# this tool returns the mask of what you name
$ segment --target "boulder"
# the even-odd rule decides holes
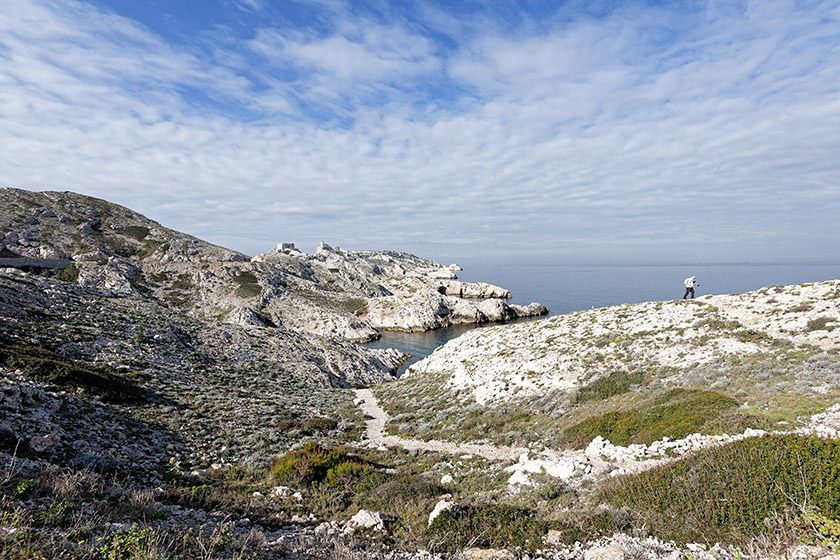
[[[352,517],[348,523],[348,527],[352,529],[358,528],[371,529],[375,531],[386,531],[386,526],[385,525],[388,519],[388,516],[380,512],[376,512],[364,509],[360,509],[358,513]]]
[[[29,446],[31,450],[37,453],[43,453],[56,445],[61,440],[61,436],[57,433],[54,433],[43,436],[36,436],[31,438],[29,442]]]
[[[229,313],[224,323],[240,325],[247,327],[266,327],[270,326],[266,318],[247,307],[242,306]]]

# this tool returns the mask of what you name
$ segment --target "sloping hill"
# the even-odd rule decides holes
[[[29,266],[32,258],[69,265],[62,273],[66,279],[121,295],[140,294],[166,307],[190,313],[206,321],[263,326],[284,325],[294,330],[364,342],[377,338],[380,329],[427,330],[459,323],[479,323],[547,313],[538,303],[525,307],[505,304],[509,291],[488,284],[458,282],[452,268],[399,251],[346,251],[324,245],[313,255],[293,250],[276,250],[252,258],[167,228],[131,210],[106,201],[69,192],[33,192],[0,188],[0,255],[5,256],[5,266]]]
[[[790,423],[840,401],[840,280],[814,284],[770,287],[750,293],[703,297],[699,300],[654,302],[585,311],[528,323],[478,329],[457,338],[411,368],[399,382],[376,390],[378,395],[394,418],[391,429],[414,436],[494,439],[503,443],[540,441],[546,444],[584,446],[597,434],[620,443],[652,441],[664,436],[681,437],[693,432],[718,433]]]

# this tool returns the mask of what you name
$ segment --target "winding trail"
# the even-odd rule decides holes
[[[368,417],[365,436],[367,445],[377,447],[399,447],[409,450],[422,450],[464,455],[477,455],[492,461],[517,461],[520,456],[529,452],[529,448],[517,447],[496,446],[491,444],[460,444],[446,441],[410,439],[385,435],[385,425],[388,419],[387,413],[379,406],[378,402],[371,389],[364,388],[355,390],[362,412]]]
[[[543,473],[560,478],[571,484],[578,484],[585,479],[609,474],[618,469],[615,474],[637,473],[671,461],[687,453],[693,453],[705,447],[716,446],[750,437],[757,437],[769,432],[748,429],[742,434],[735,435],[705,436],[694,434],[680,440],[665,439],[650,446],[634,445],[629,447],[615,446],[604,440],[595,450],[571,450],[530,449],[525,447],[498,446],[491,444],[464,444],[446,441],[412,439],[385,435],[385,427],[389,416],[380,406],[371,389],[355,389],[358,404],[367,418],[365,436],[360,445],[377,448],[397,447],[412,451],[423,450],[463,456],[481,456],[493,462],[509,462],[514,464],[504,469],[513,472],[508,484],[528,483],[528,473]],[[783,434],[795,433],[802,435],[815,434],[821,437],[840,438],[840,403],[823,412],[813,416],[807,425],[791,431],[777,431],[768,433]],[[595,438],[593,445],[601,438]],[[645,454],[647,449],[653,454]]]

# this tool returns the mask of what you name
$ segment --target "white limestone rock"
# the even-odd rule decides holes
[[[386,524],[388,520],[388,516],[382,513],[364,509],[360,509],[358,513],[351,518],[348,523],[348,528],[353,529],[362,528],[367,529],[371,529],[375,531],[386,531]]]
[[[445,511],[451,511],[454,513],[461,509],[460,505],[453,501],[451,495],[444,495],[437,503],[429,515],[427,525],[431,526],[434,521],[439,515]]]
[[[625,556],[624,550],[619,546],[615,544],[588,550],[584,553],[584,560],[624,560]]]
[[[421,374],[448,378],[447,387],[456,391],[467,391],[480,404],[544,395],[553,390],[571,394],[583,385],[614,372],[669,370],[679,373],[668,381],[678,387],[696,368],[755,355],[779,353],[778,341],[787,341],[795,347],[804,344],[829,350],[840,349],[840,329],[831,327],[835,320],[840,325],[840,306],[836,305],[836,294],[840,292],[840,279],[802,286],[779,287],[741,294],[710,296],[691,302],[678,301],[650,302],[584,311],[542,320],[471,331],[449,342],[430,356],[412,366],[410,375]],[[494,319],[509,312],[503,308],[482,307],[489,301],[499,306],[500,300],[476,300],[482,302],[473,309],[462,303],[454,308],[453,317],[473,320],[483,317]],[[811,321],[818,319],[829,328],[817,329]],[[686,443],[694,449],[701,445],[699,440]],[[823,361],[831,365],[834,359],[827,356]],[[760,333],[755,336],[744,336],[752,330]]]
[[[225,323],[234,324],[246,327],[268,327],[269,325],[266,318],[247,307],[243,306],[236,309],[229,313],[225,320]]]

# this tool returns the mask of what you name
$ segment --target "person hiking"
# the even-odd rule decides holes
[[[691,295],[691,299],[694,299],[695,295],[695,289],[694,291],[695,286],[699,286],[699,282],[696,281],[696,276],[692,276],[685,279],[684,283],[686,290],[683,299],[686,299],[689,294]]]

